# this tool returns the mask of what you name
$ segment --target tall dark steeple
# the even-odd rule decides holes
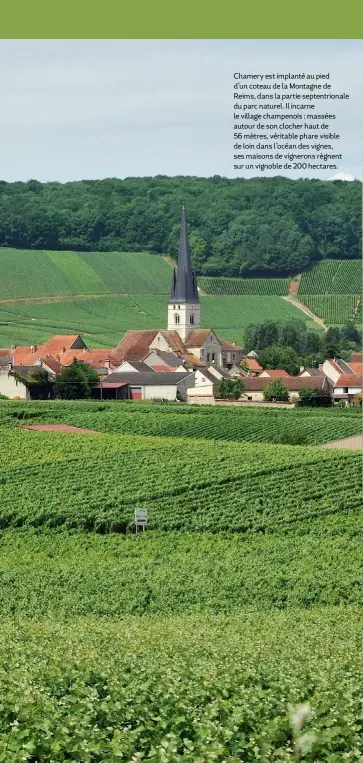
[[[173,302],[198,304],[199,300],[196,275],[191,266],[190,253],[186,215],[184,203],[182,209],[182,216],[180,237],[177,268],[177,272],[174,271],[170,298],[169,303]]]

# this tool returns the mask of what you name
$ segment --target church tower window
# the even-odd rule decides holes
[[[194,314],[191,314],[190,317],[190,324],[194,324]]]
[[[176,313],[174,317],[175,323],[175,324],[179,324],[180,322],[180,316],[177,314]]]

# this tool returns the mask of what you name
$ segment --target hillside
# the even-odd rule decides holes
[[[106,296],[95,298],[70,298],[52,301],[12,302],[0,304],[0,346],[9,346],[13,344],[39,344],[57,333],[80,333],[91,347],[115,347],[128,329],[166,328],[168,296],[131,294],[127,296]],[[272,296],[267,299],[260,296],[234,297],[201,297],[202,313],[202,327],[212,327],[226,340],[243,342],[243,328],[252,321],[262,321],[270,317],[277,319],[302,318],[302,314],[297,308],[276,296]]]
[[[148,253],[102,252],[89,253],[9,250],[0,248],[0,346],[41,343],[56,333],[82,333],[91,347],[116,346],[127,329],[161,328],[165,325],[168,296],[170,289],[171,264],[163,257]],[[355,260],[336,261],[330,260],[317,264],[303,274],[290,302],[283,299],[297,283],[286,278],[200,278],[203,327],[213,327],[223,338],[243,344],[244,329],[247,324],[267,319],[282,320],[295,317],[306,320],[310,328],[320,328],[293,303],[298,300],[325,321],[326,325],[342,324],[351,318],[359,323],[361,311],[360,296],[361,291],[360,262]]]

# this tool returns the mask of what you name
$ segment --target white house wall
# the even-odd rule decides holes
[[[177,384],[172,384],[170,385],[145,385],[143,388],[143,398],[151,400],[154,399],[164,399],[172,401],[176,399],[177,389]]]
[[[29,390],[27,388],[23,383],[15,379],[14,376],[9,375],[8,370],[0,372],[0,394],[4,395],[10,398],[20,397],[20,398],[29,400],[30,398]]]
[[[338,379],[342,372],[341,370],[337,370],[333,367],[329,361],[330,360],[325,360],[322,366],[322,369],[325,375],[335,383]]]

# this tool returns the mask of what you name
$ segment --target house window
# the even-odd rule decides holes
[[[348,387],[344,387],[344,393],[348,393]]]
[[[192,313],[190,316],[190,324],[194,324],[194,316]]]
[[[235,361],[236,360],[236,356],[235,353],[232,353],[232,361]]]
[[[212,353],[212,357],[211,355],[212,358],[212,362],[216,361],[215,360],[215,353]]]
[[[175,324],[179,324],[180,322],[180,316],[177,314],[176,313],[174,317],[175,323]]]
[[[210,362],[210,355],[211,354],[207,353],[207,362]]]

